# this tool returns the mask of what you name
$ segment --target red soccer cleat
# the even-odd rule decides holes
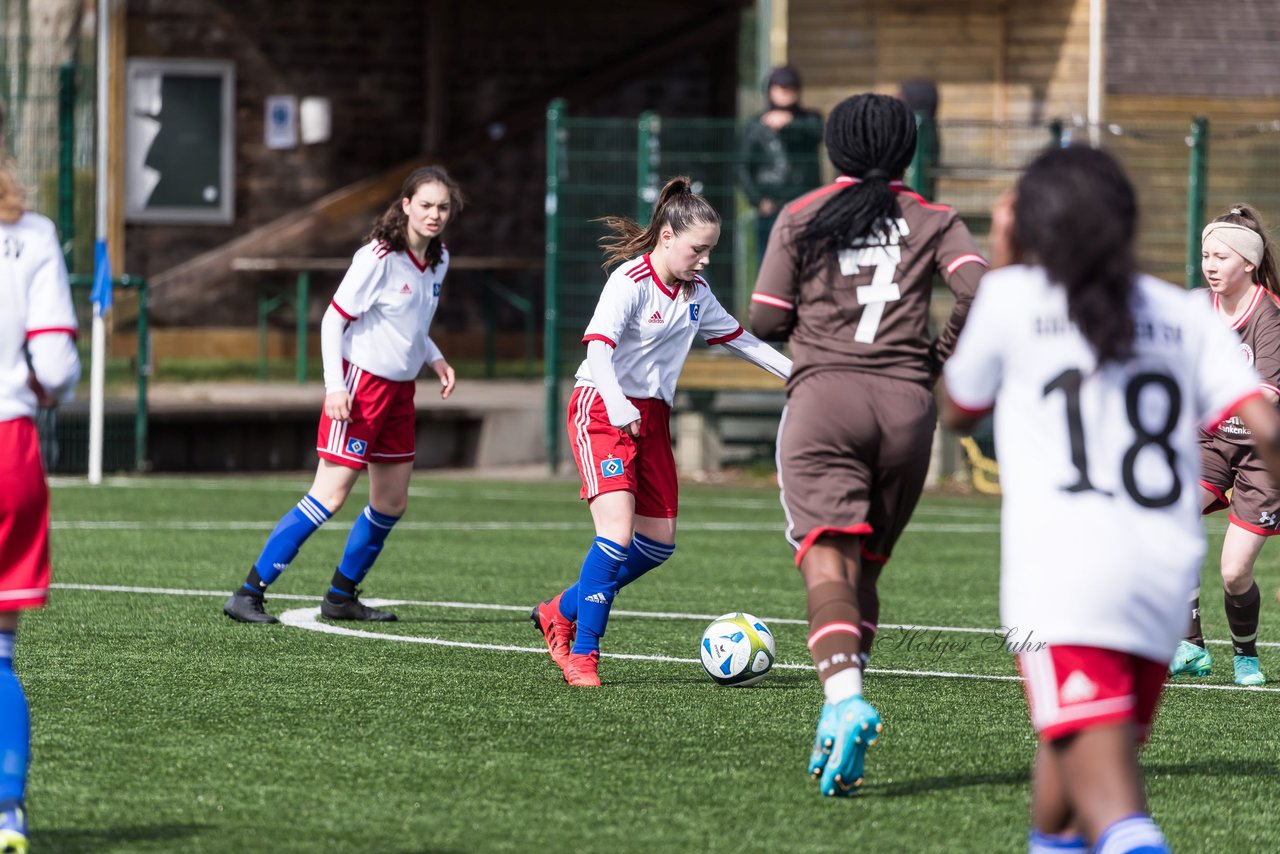
[[[587,654],[569,654],[566,662],[563,668],[565,681],[571,686],[582,687],[601,687],[601,682],[597,672],[599,657],[598,650]]]
[[[571,650],[575,634],[575,625],[561,614],[559,606],[562,594],[557,594],[554,598],[540,603],[534,607],[531,613],[531,620],[543,635],[553,662],[563,670]]]

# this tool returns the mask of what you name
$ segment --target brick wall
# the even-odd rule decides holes
[[[286,0],[129,0],[127,45],[129,57],[187,57],[235,60],[236,220],[229,226],[182,226],[130,225],[126,231],[126,268],[132,272],[153,275],[311,201],[329,191],[411,157],[420,147],[423,107],[423,3],[418,0],[328,0],[324,3]],[[269,151],[264,144],[264,101],[271,94],[323,95],[332,99],[333,133],[330,143]]]
[[[1275,47],[1280,38],[1280,3],[1275,0],[1235,0],[1229,3],[1209,3],[1197,0],[1107,0],[1107,89],[1109,93],[1235,98],[1253,96],[1280,97],[1280,54]]]
[[[735,19],[740,0],[650,0],[637,17],[635,5],[582,0],[451,2],[447,0],[327,0],[129,0],[129,56],[228,58],[236,60],[236,221],[228,227],[131,225],[126,232],[128,270],[152,276],[352,182],[377,174],[426,150],[428,139],[462,184],[470,203],[447,239],[454,254],[540,256],[543,249],[544,150],[542,122],[505,128],[498,144],[488,139],[489,126],[524,109],[541,112],[552,95],[567,91],[728,8]],[[633,66],[629,75],[600,92],[570,101],[570,111],[580,115],[634,116],[649,108],[667,115],[731,116],[735,113],[736,28],[671,59]],[[284,93],[328,96],[333,106],[333,141],[288,151],[271,151],[263,143],[264,97]],[[255,316],[245,283],[228,280],[210,284],[229,297],[218,305],[154,295],[153,313],[159,325],[252,324]],[[363,211],[312,235],[306,253],[350,255],[370,223]],[[478,304],[461,298],[442,310],[439,322],[457,331],[477,323]],[[432,109],[432,91],[443,105]]]

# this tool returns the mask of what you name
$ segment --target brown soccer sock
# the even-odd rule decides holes
[[[1237,596],[1230,593],[1225,593],[1225,609],[1235,654],[1240,656],[1257,657],[1256,643],[1260,610],[1260,590],[1255,582],[1246,592]]]
[[[880,600],[878,594],[878,579],[885,564],[870,559],[864,554],[857,589],[857,599],[861,622],[860,627],[862,632],[860,654],[863,667],[867,665],[877,631],[880,612]]]
[[[825,582],[808,589],[808,610],[810,631],[808,643],[820,680],[824,684],[832,675],[860,665],[859,653],[861,633],[857,594],[851,586],[844,582]]]

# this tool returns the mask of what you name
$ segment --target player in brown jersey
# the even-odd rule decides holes
[[[877,579],[921,495],[937,416],[931,387],[956,340],[986,264],[966,227],[950,207],[928,203],[899,181],[917,145],[914,117],[902,102],[884,95],[864,94],[844,100],[830,113],[825,145],[841,177],[785,206],[772,232],[752,299],[750,324],[762,339],[789,340],[794,363],[778,437],[778,474],[789,540],[806,586],[810,631],[808,643],[826,694],[809,767],[824,795],[849,796],[860,787],[865,751],[880,729],[879,714],[862,696],[862,676],[879,618]],[[941,334],[931,341],[927,324],[934,276],[940,275],[956,296],[956,307]]]
[[[1226,612],[1234,653],[1234,682],[1243,686],[1265,685],[1256,646],[1260,609],[1260,592],[1254,578],[1254,564],[1267,538],[1280,533],[1280,490],[1274,485],[1254,447],[1252,434],[1236,417],[1202,438],[1202,505],[1206,514],[1229,507],[1229,520],[1220,561]],[[1272,404],[1280,400],[1280,308],[1273,299],[1280,291],[1273,248],[1254,209],[1241,203],[1206,226],[1202,234],[1202,269],[1216,313],[1240,336],[1242,356],[1261,376],[1263,394]],[[1191,602],[1191,627],[1168,669],[1171,676],[1207,676],[1213,663],[1202,633],[1198,589]]]

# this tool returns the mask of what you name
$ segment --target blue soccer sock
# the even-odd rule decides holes
[[[626,548],[603,537],[596,537],[583,562],[577,587],[577,628],[572,654],[586,654],[599,650],[599,639],[605,632],[612,601],[617,591],[617,579],[620,568],[628,556]]]
[[[1136,813],[1111,823],[1101,834],[1094,849],[1095,854],[1170,854],[1171,850],[1163,834],[1150,816],[1144,813]]]
[[[276,580],[295,558],[303,543],[322,525],[331,518],[332,513],[308,493],[297,505],[282,517],[273,530],[255,564],[249,579],[245,581],[244,587],[259,593]]]
[[[660,565],[670,558],[674,552],[676,545],[661,543],[636,533],[629,548],[626,560],[617,573],[617,588],[620,590],[646,573]],[[576,582],[562,594],[560,608],[562,616],[571,621],[577,620],[578,586]]]
[[[24,799],[27,769],[30,749],[30,723],[28,705],[20,682],[13,669],[12,662],[15,632],[9,631],[0,631],[0,805],[10,806]]]
[[[1081,834],[1045,834],[1033,829],[1029,834],[1028,841],[1028,854],[1085,854],[1090,850],[1087,841]]]
[[[390,531],[400,517],[381,513],[368,504],[356,521],[348,537],[342,560],[334,575],[330,590],[334,594],[348,596],[354,595],[356,585],[362,582],[377,558]]]

